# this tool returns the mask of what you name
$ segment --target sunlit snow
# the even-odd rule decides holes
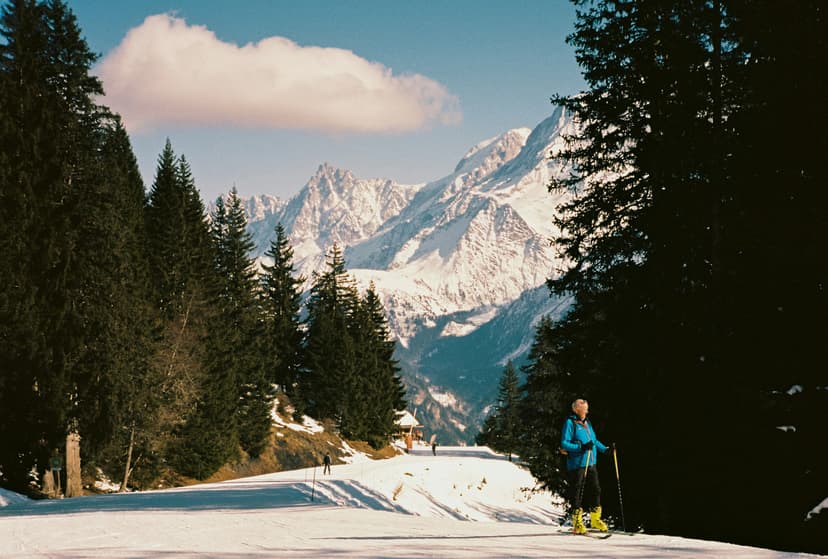
[[[293,557],[316,558],[411,558],[600,557],[644,558],[665,557],[694,558],[778,559],[809,556],[677,537],[642,535],[615,535],[605,541],[564,533],[559,525],[561,509],[551,494],[533,490],[535,484],[531,474],[483,447],[438,447],[436,457],[429,447],[415,447],[412,453],[377,462],[356,454],[351,464],[333,466],[332,475],[323,476],[319,467],[222,482],[150,492],[104,495],[61,500],[31,501],[0,489],[0,557],[68,559],[171,558],[249,558]]]

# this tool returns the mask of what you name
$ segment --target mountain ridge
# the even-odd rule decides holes
[[[468,441],[486,405],[494,398],[502,366],[511,358],[518,364],[524,363],[538,319],[547,313],[561,313],[566,301],[549,296],[544,283],[562,265],[548,243],[557,233],[552,222],[558,204],[572,195],[565,192],[548,193],[547,186],[552,178],[569,173],[569,168],[548,156],[561,148],[575,125],[563,108],[559,108],[533,129],[517,128],[478,143],[466,152],[449,175],[424,184],[403,184],[387,178],[359,179],[350,171],[323,162],[296,196],[285,202],[262,194],[245,201],[258,257],[262,259],[277,223],[282,222],[294,246],[296,273],[309,278],[323,268],[326,251],[335,243],[343,248],[348,269],[363,289],[373,281],[389,315],[389,325],[400,346],[398,354],[413,395],[412,403],[441,418],[447,441]],[[499,356],[487,349],[496,346]],[[455,401],[450,407],[439,402]]]

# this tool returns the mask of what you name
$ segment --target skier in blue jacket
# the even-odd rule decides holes
[[[600,488],[596,465],[596,452],[605,453],[610,449],[598,440],[592,427],[586,417],[589,410],[587,400],[577,399],[572,404],[572,414],[565,420],[561,436],[561,448],[567,455],[567,466],[569,486],[569,499],[572,509],[573,532],[581,534],[587,531],[583,521],[582,496],[589,505],[591,528],[603,531],[609,530],[606,524],[601,518]]]

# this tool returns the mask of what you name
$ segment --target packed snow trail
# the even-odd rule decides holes
[[[22,501],[0,491],[0,528],[0,557],[65,559],[144,558],[152,559],[301,557],[306,558],[415,558],[594,557],[651,558],[655,557],[763,559],[810,557],[806,555],[673,537],[640,535],[599,540],[562,533],[558,524],[561,512],[548,493],[527,491],[535,483],[529,473],[486,449],[439,447],[436,457],[425,446],[410,454],[376,462],[358,457],[349,465],[334,465],[331,476],[321,476],[321,467],[161,491],[42,501]]]

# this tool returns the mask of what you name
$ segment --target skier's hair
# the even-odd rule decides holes
[[[573,412],[577,411],[577,407],[583,404],[587,404],[588,402],[584,399],[577,399],[572,402],[571,407]]]

